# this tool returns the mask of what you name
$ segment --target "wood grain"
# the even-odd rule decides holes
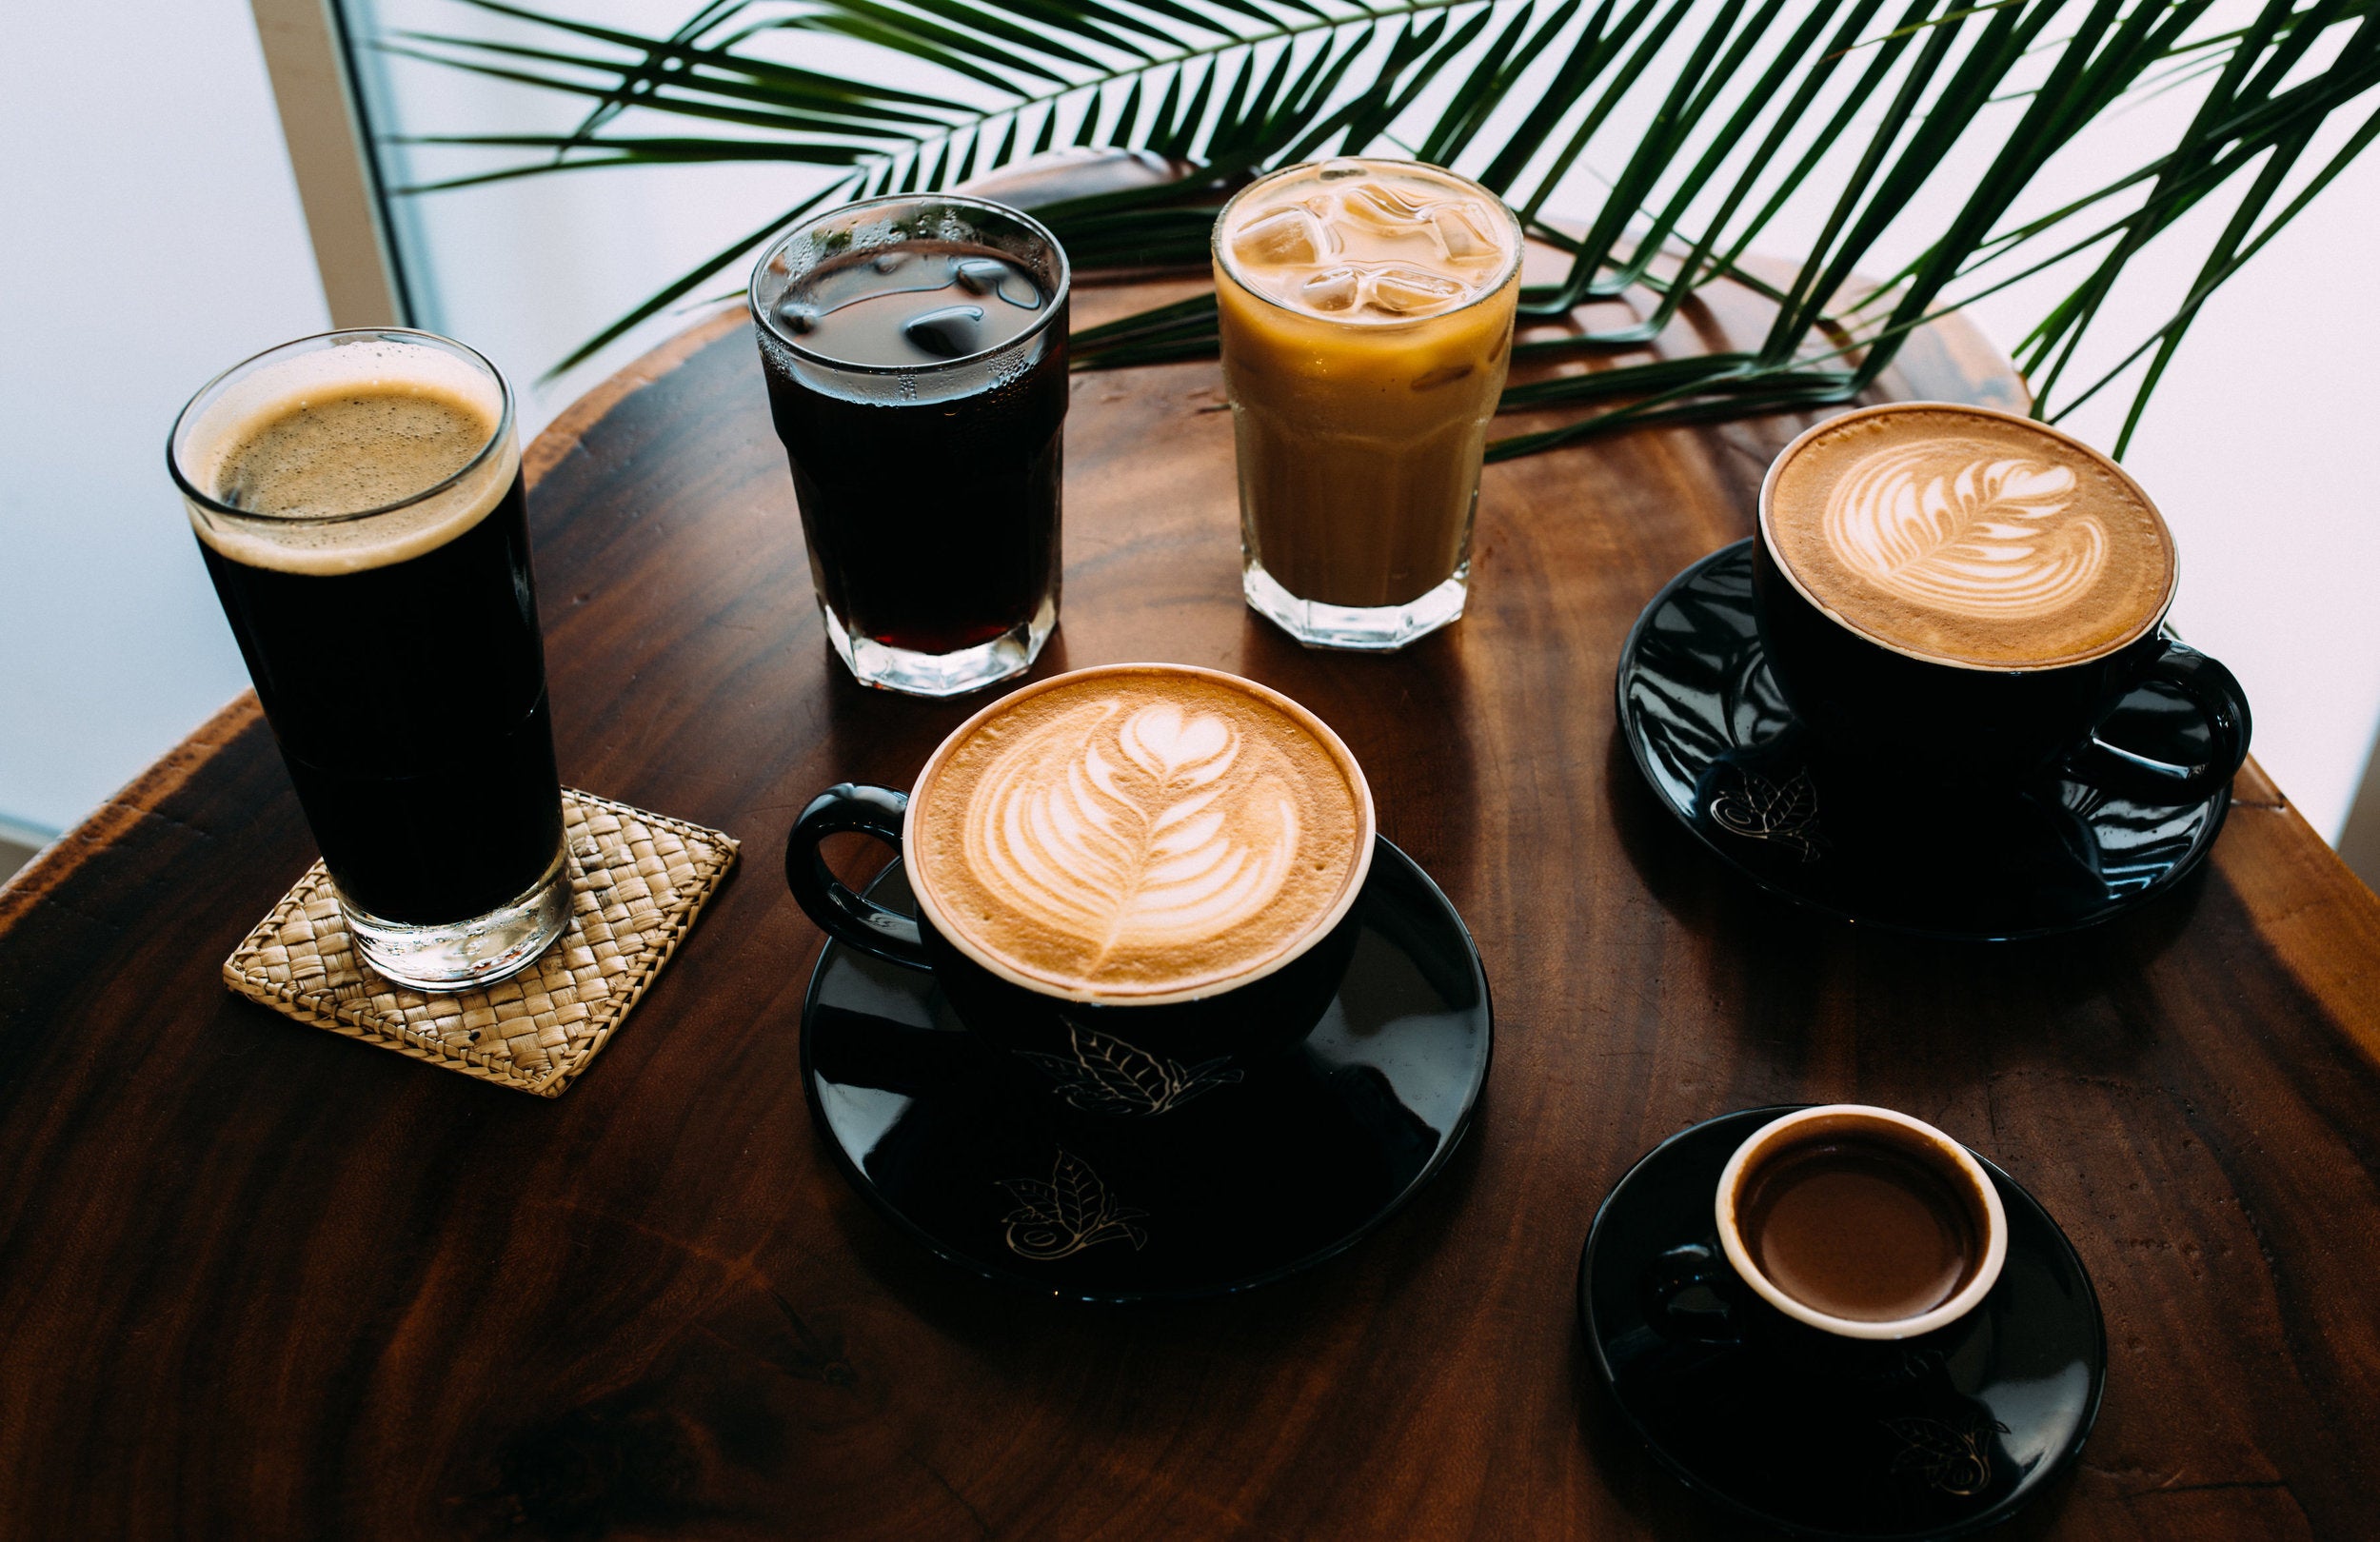
[[[1469,618],[1388,660],[1299,651],[1240,605],[1228,421],[1213,364],[1078,377],[1069,425],[1063,623],[1040,669],[1149,657],[1233,668],[1288,691],[1337,725],[1371,773],[1384,832],[1430,868],[1474,926],[1500,1008],[1497,1063],[1472,1142],[1418,1205],[1348,1258],[1247,1298],[1163,1310],[1070,1310],[984,1291],[922,1256],[844,1188],[809,1126],[797,1082],[798,1001],[821,940],[760,860],[731,883],[585,1081],[551,1105],[341,1042],[223,993],[220,960],[313,855],[268,731],[238,702],[0,896],[0,1534],[10,1537],[1716,1537],[1736,1534],[1631,1448],[1588,1378],[1569,1303],[1577,1250],[1598,1197],[1642,1150],[1686,1123],[1753,1103],[1849,1097],[1903,1107],[1969,1139],[2034,1190],[2073,1235],[2099,1284],[2113,1351],[2106,1410],[2078,1472],[2006,1535],[2172,1540],[2369,1536],[2380,1448],[2380,907],[2255,771],[2203,878],[2137,916],[2079,938],[1986,949],[1869,935],[1790,913],[1734,883],[1661,813],[1615,738],[1610,679],[1630,621],[1676,568],[1749,530],[1758,474],[1803,418],[1644,433],[1489,469]],[[750,336],[728,318],[638,366],[536,445],[532,523],[565,779],[773,850],[804,800],[843,778],[902,783],[973,703],[927,704],[857,689],[825,649]],[[1919,338],[1888,383],[1892,393],[2016,401],[2017,385],[1970,330]],[[1674,351],[1758,334],[1760,303],[1713,295],[1662,340]],[[1173,290],[1084,290],[1083,324]]]

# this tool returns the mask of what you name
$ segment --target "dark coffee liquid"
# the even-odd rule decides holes
[[[1743,1183],[1737,1208],[1740,1229],[1755,1263],[1780,1291],[1818,1312],[1854,1321],[1891,1321],[1915,1316],[1944,1303],[1970,1278],[1981,1256],[1981,1238],[1972,1207],[1939,1170],[1916,1155],[1878,1140],[1852,1137],[1814,1139],[1768,1156]]]
[[[483,915],[519,897],[543,876],[561,845],[562,820],[526,532],[524,488],[518,472],[496,505],[451,539],[421,554],[361,571],[327,574],[261,567],[228,558],[202,540],[201,548],[332,879],[356,906],[386,920],[444,924]],[[243,447],[295,438],[284,420],[249,435]],[[235,449],[226,469],[262,464]],[[248,506],[273,506],[272,497],[250,492]]]
[[[774,424],[788,452],[814,577],[823,600],[856,637],[916,652],[942,654],[983,644],[1027,623],[1058,596],[1061,433],[1068,397],[1065,303],[1060,300],[1035,357],[1019,371],[987,371],[982,389],[952,398],[922,390],[911,401],[896,384],[868,397],[828,389],[826,377],[797,378],[795,363],[772,346],[762,350]],[[841,266],[795,288],[799,303],[825,302],[806,333],[777,321],[809,351],[856,363],[928,368],[947,362],[919,342],[922,321],[943,327],[937,314],[961,302],[984,312],[986,323],[968,322],[977,350],[1013,339],[1043,316],[1048,303],[1022,269],[983,250],[927,247],[884,272],[879,263],[905,247]],[[962,284],[970,264],[980,264],[981,294]]]

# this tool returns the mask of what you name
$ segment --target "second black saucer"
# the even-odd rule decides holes
[[[1763,889],[1808,907],[1884,929],[1967,939],[2006,939],[2066,931],[2112,919],[2181,881],[2211,849],[2230,805],[2229,788],[2185,805],[2144,802],[2055,776],[2021,792],[1988,795],[1883,786],[1830,761],[1796,721],[1771,674],[1753,611],[1751,541],[1718,550],[1681,572],[1644,610],[1623,647],[1616,682],[1620,729],[1656,797],[1716,855]],[[2107,723],[2105,737],[2147,752],[2202,731],[2196,710],[2152,687],[2129,696]],[[2182,741],[2170,759],[2185,762],[2198,757]]]
[[[2053,1218],[2018,1183],[1986,1160],[2009,1219],[2009,1246],[1999,1282],[1971,1314],[1938,1332],[1897,1343],[1849,1343],[1842,1365],[1753,1346],[1678,1339],[1656,1327],[1646,1297],[1666,1254],[1713,1243],[1715,1192],[1729,1156],[1756,1129],[1793,1107],[1743,1110],[1689,1128],[1651,1151],[1613,1188],[1595,1219],[1579,1263],[1577,1311],[1597,1374],[1659,1463],[1720,1508],[1800,1536],[1881,1542],[1967,1535],[2003,1521],[2052,1483],[2078,1455],[2095,1419],[2107,1371],[2105,1333],[2094,1293],[2079,1257]]]
[[[1099,1038],[1075,1064],[1041,1069],[990,1047],[962,1028],[929,975],[870,959],[831,941],[821,956],[803,1012],[803,1062],[814,1124],[856,1189],[919,1244],[975,1275],[1065,1298],[1116,1301],[1211,1296],[1272,1281],[1338,1255],[1378,1227],[1441,1169],[1465,1133],[1488,1070],[1493,1036],[1487,983],[1470,936],[1449,900],[1409,857],[1381,840],[1357,909],[1361,932],[1345,981],[1311,1038],[1280,1061],[1247,1074],[1174,1063],[1157,1047]],[[876,901],[907,911],[911,898],[898,861],[870,889]]]

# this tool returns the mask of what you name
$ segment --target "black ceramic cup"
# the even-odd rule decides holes
[[[788,838],[784,870],[792,895],[816,923],[844,945],[906,968],[930,972],[965,1029],[1036,1067],[1072,1107],[1092,1113],[1144,1117],[1163,1114],[1243,1077],[1303,1041],[1322,1018],[1348,970],[1359,928],[1357,901],[1368,874],[1377,835],[1370,795],[1352,755],[1321,721],[1279,693],[1220,672],[1177,665],[1118,665],[1051,677],[1001,700],[960,725],[929,758],[915,786],[922,788],[944,756],[986,720],[1011,709],[1020,698],[1114,670],[1164,670],[1225,681],[1288,713],[1333,752],[1357,792],[1359,816],[1355,866],[1334,906],[1290,948],[1211,990],[1141,998],[1102,998],[1086,992],[1068,993],[1003,972],[963,947],[932,922],[935,905],[905,848],[917,809],[909,793],[844,782],[823,792],[801,812]],[[920,914],[915,919],[876,904],[838,880],[820,854],[823,840],[845,832],[869,835],[900,850]]]
[[[1813,438],[1857,418],[1914,411],[1959,413],[2021,423],[2119,477],[2153,513],[2154,504],[2120,467],[2069,434],[2015,415],[1951,404],[1907,403],[1867,408],[1815,426],[1794,441],[1773,463],[1761,489],[1754,574],[1755,613],[1772,671],[1792,708],[1844,768],[1908,788],[1949,785],[2016,786],[2046,773],[2062,773],[2112,793],[2168,803],[2202,801],[2229,781],[2249,754],[2252,717],[2242,687],[2221,662],[2182,643],[2163,627],[2173,589],[2128,640],[2091,660],[2053,667],[2012,668],[1922,657],[1871,638],[1823,604],[1779,563],[1771,525],[1778,474]],[[2154,760],[2101,739],[2096,732],[2127,695],[2152,682],[2188,701],[2204,722],[2205,756],[2189,765]]]

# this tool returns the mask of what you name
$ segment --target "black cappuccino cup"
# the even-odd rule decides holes
[[[1788,702],[1834,761],[1854,777],[1916,792],[1943,786],[2016,787],[2045,775],[2066,775],[2113,794],[2169,804],[2203,801],[2228,782],[2249,754],[2250,704],[2231,671],[2165,629],[2178,574],[2172,536],[2146,493],[2115,464],[2070,435],[2017,415],[1952,404],[1910,403],[1865,408],[1808,429],[1776,457],[1761,487],[1754,572],[1755,613],[1772,672]],[[2199,721],[2203,753],[2185,763],[2142,753],[2104,740],[2099,731],[2126,697],[2152,685],[2187,703]]]
[[[786,880],[802,909],[836,941],[900,966],[929,972],[965,1029],[1020,1059],[1069,1106],[1091,1114],[1159,1117],[1244,1078],[1304,1041],[1328,1010],[1351,961],[1359,929],[1357,904],[1377,839],[1369,793],[1352,755],[1322,722],[1279,693],[1220,672],[1162,663],[1089,668],[1033,683],[974,715],[934,751],[910,792],[847,782],[829,788],[802,810],[787,840]],[[1073,941],[1063,923],[1101,919],[1085,905],[1101,891],[1048,865],[1053,853],[1081,869],[1140,873],[1139,910],[1123,905],[1105,923],[1113,935],[1152,935],[1147,946],[1113,948],[1133,970],[1052,970],[1015,939]],[[1344,813],[1319,837],[1300,823],[1280,850],[1279,806],[1233,797],[1250,786],[1273,792],[1289,780],[1244,730],[1269,720],[1310,750],[1301,760]],[[919,912],[914,918],[878,904],[838,880],[820,852],[830,836],[867,834],[898,850]],[[1035,845],[1019,869],[1039,880],[1005,912],[966,872],[970,840]],[[1203,954],[1213,967],[1167,969],[1164,922],[1188,938],[1206,922]],[[1306,918],[1234,960],[1231,945],[1294,912]],[[1069,814],[1075,829],[1087,843],[1066,845]]]

